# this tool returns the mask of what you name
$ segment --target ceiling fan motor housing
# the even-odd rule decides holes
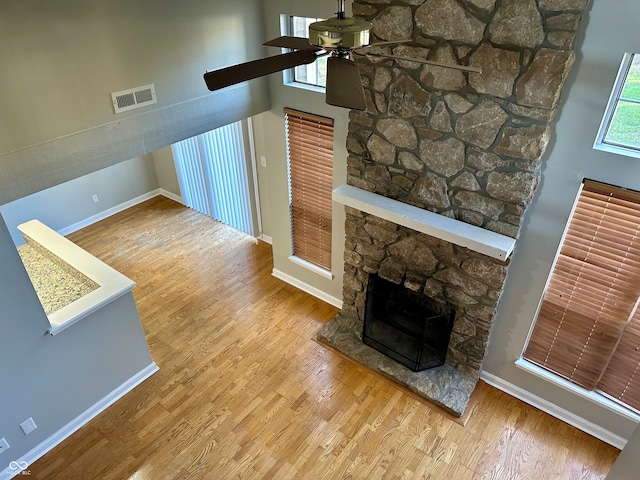
[[[317,46],[326,50],[339,49],[354,49],[369,45],[369,34],[372,27],[371,23],[360,19],[350,18],[334,18],[313,23],[309,27],[309,42],[313,45]]]

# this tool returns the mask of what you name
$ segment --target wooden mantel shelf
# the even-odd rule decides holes
[[[407,204],[402,202],[349,185],[342,185],[333,190],[333,200],[342,204],[429,235],[472,250],[497,259],[504,260],[508,259],[514,248],[516,240],[513,238]]]

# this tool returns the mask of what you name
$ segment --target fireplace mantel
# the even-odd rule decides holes
[[[472,250],[496,259],[503,260],[508,259],[514,248],[516,239],[435,213],[371,192],[349,185],[344,184],[333,190],[333,200],[339,203],[426,234]]]

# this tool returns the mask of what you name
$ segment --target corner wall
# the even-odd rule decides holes
[[[49,323],[4,222],[0,216],[0,303],[2,310],[0,325],[0,349],[2,356],[0,367],[0,403],[2,410],[0,417],[0,437],[5,437],[11,447],[0,458],[0,474],[11,461],[19,459],[141,372],[153,365],[133,298],[131,294],[119,298],[56,336],[46,335]],[[26,437],[18,425],[31,416],[39,427]]]
[[[607,431],[621,440],[616,446],[621,446],[634,430],[636,423],[628,418],[552,384],[515,366],[515,361],[520,357],[533,321],[567,221],[582,179],[588,178],[640,190],[640,164],[637,159],[619,156],[595,150],[592,146],[624,52],[638,52],[637,3],[631,0],[613,0],[606,2],[592,2],[583,34],[578,39],[577,60],[564,92],[554,137],[542,161],[542,180],[534,201],[527,211],[510,268],[490,339],[489,350],[483,367],[490,380],[508,391],[525,392],[527,396],[543,401],[552,413],[568,412],[588,425]]]

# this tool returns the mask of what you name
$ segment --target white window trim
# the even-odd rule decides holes
[[[297,88],[305,90],[323,94],[325,93],[326,89],[323,87],[295,81],[292,74],[291,69],[283,71],[283,84],[286,86]]]
[[[326,90],[325,87],[294,81],[294,70],[292,69],[287,69],[282,72],[283,76],[283,85],[290,87],[297,88],[318,93],[325,94]],[[290,18],[295,15],[284,14],[280,14],[280,31],[282,35],[291,35]],[[281,52],[285,54],[288,50],[282,47]]]
[[[636,149],[614,144],[615,143],[605,142],[605,136],[611,122],[632,63],[634,53],[625,53],[621,64],[601,122],[598,131],[593,147],[595,149],[606,152],[636,158],[640,158],[640,148]]]

